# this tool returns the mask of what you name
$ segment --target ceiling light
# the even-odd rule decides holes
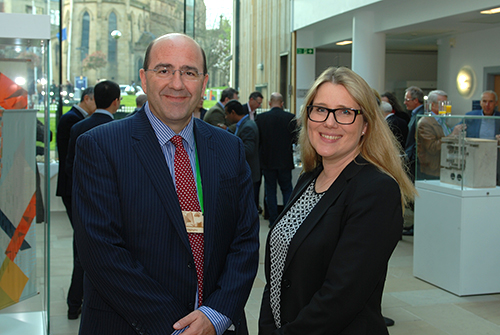
[[[489,10],[485,10],[480,12],[482,14],[496,14],[500,13],[500,7],[496,8],[490,9]]]
[[[347,40],[345,41],[337,42],[336,45],[347,45],[352,44],[352,41]]]

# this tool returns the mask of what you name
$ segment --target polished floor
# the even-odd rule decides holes
[[[412,276],[413,246],[413,237],[404,237],[399,243],[389,263],[389,269],[382,306],[384,315],[395,320],[395,325],[389,328],[389,334],[394,335],[412,335],[416,334],[431,335],[461,335],[500,334],[500,294],[464,297],[459,297],[420,280]],[[72,267],[71,245],[72,231],[65,212],[51,212],[51,277],[50,334],[78,335],[79,320],[67,320],[67,308],[65,300],[69,284]],[[268,230],[266,221],[261,220],[260,238],[261,242],[261,251],[259,271],[246,307],[246,311],[249,324],[250,334],[257,334],[257,322],[264,282],[263,267],[263,255],[264,245]],[[34,333],[26,333],[12,332],[8,334],[36,335]],[[13,313],[16,307],[9,308]]]

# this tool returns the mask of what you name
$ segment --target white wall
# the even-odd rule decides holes
[[[438,56],[435,54],[430,54],[426,53],[422,54],[395,54],[391,53],[386,55],[385,76],[386,81],[384,91],[393,91],[400,86],[402,82],[413,81],[437,81],[437,68]],[[316,77],[329,66],[342,66],[351,67],[351,53],[335,53],[322,50],[317,52],[316,57]],[[398,96],[398,100],[403,98]]]
[[[483,31],[452,36],[455,40],[455,46],[450,48],[449,38],[443,39],[439,47],[438,68],[438,86],[443,87],[445,91],[449,94],[449,98],[452,102],[452,114],[462,115],[471,110],[473,100],[480,100],[481,94],[487,88],[483,86],[485,79],[483,73],[485,67],[489,67],[500,66],[500,43],[497,42],[500,35],[500,28],[496,28]],[[456,77],[460,69],[466,65],[470,66],[474,71],[476,75],[476,88],[474,94],[468,99],[461,96],[458,92],[456,86]]]

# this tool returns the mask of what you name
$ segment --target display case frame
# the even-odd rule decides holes
[[[8,13],[0,13],[0,73],[2,73],[3,94],[0,99],[4,108],[2,112],[3,128],[1,142],[3,146],[0,182],[0,208],[3,212],[0,242],[4,256],[0,276],[0,303],[4,308],[0,310],[0,331],[1,335],[20,334],[49,334],[50,296],[50,187],[48,178],[39,178],[37,161],[42,162],[47,172],[50,165],[50,116],[47,95],[48,71],[49,67],[50,17],[46,15],[39,15]],[[40,136],[38,143],[43,154],[36,157],[37,131]],[[41,120],[40,127],[36,119]]]

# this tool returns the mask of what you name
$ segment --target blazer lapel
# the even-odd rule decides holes
[[[365,163],[368,163],[359,155],[355,160],[348,165],[337,178],[318,203],[313,209],[303,222],[292,239],[290,243],[285,263],[283,272],[285,272],[298,248],[316,225],[325,213],[335,202],[346,187],[350,179],[360,171]],[[311,176],[308,181],[301,187],[304,189],[309,185],[312,180],[318,176],[322,169],[318,169],[317,173]],[[289,204],[294,204],[295,200]],[[298,198],[298,192],[295,198]]]
[[[132,133],[133,142],[132,147],[143,166],[153,186],[156,190],[160,200],[164,206],[166,214],[170,219],[178,233],[185,246],[190,250],[190,245],[180,208],[176,191],[164,156],[153,129],[145,113],[142,109],[135,117],[136,122],[134,123]]]

